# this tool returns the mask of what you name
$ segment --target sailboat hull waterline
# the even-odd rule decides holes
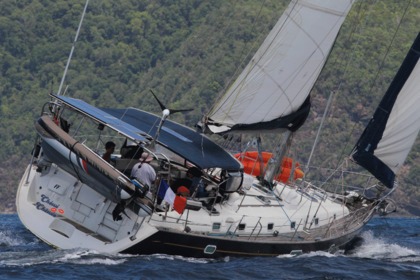
[[[259,129],[271,131],[286,131],[286,149],[291,136],[304,122],[310,107],[309,94],[326,60],[345,17],[353,4],[352,0],[292,1],[243,73],[200,124],[201,132],[169,120],[170,111],[158,100],[163,112],[161,117],[135,108],[96,108],[81,100],[52,93],[35,125],[37,135],[31,160],[19,184],[16,200],[17,212],[24,226],[40,239],[54,247],[62,249],[82,248],[104,253],[151,254],[167,254],[201,258],[293,255],[321,250],[331,252],[350,249],[363,227],[377,213],[388,214],[392,206],[387,199],[395,188],[394,182],[383,185],[380,174],[373,174],[380,182],[371,183],[367,188],[344,189],[337,185],[334,192],[325,190],[307,181],[304,175],[276,180],[287,152],[279,148],[266,163],[261,150],[253,151],[260,177],[244,173],[244,167],[231,152],[212,141],[204,132],[224,135]],[[131,178],[131,169],[141,167],[149,157],[153,157],[149,163],[158,176],[150,186],[140,178]],[[259,101],[266,99],[275,110],[253,115],[251,106],[245,110],[241,106],[255,105],[252,98]],[[412,84],[416,67],[412,67],[406,80],[409,86],[400,88],[403,93],[412,96],[417,89]],[[116,150],[109,162],[102,157],[103,146],[109,141],[116,143]],[[352,159],[359,161],[359,150],[368,151],[364,145],[371,147],[369,139],[358,142]],[[382,126],[385,140],[399,115],[392,114],[384,120],[394,122]],[[420,49],[420,35],[409,54],[411,60],[418,60]],[[385,144],[377,142],[369,157],[376,156],[375,162],[381,161],[381,154],[375,152],[377,146],[382,149]],[[391,93],[400,109],[399,89]],[[420,128],[409,131],[414,140]],[[295,175],[295,166],[291,161],[289,173]],[[179,181],[189,194],[179,192]],[[251,96],[262,91],[270,97]],[[411,105],[419,107],[420,102],[417,97]],[[388,106],[388,111],[392,112],[394,106]],[[412,141],[404,149],[411,149]],[[375,194],[367,196],[367,189]],[[391,172],[397,172],[398,168],[393,167]],[[267,55],[277,56],[271,60]],[[414,118],[419,123],[420,115]],[[373,164],[362,162],[362,166]]]
[[[291,242],[287,240],[281,241],[273,237],[271,242],[267,241],[259,241],[247,238],[242,238],[243,240],[212,237],[206,237],[191,235],[187,236],[183,234],[161,231],[157,233],[136,245],[122,252],[122,253],[137,254],[140,252],[143,254],[156,254],[156,253],[172,255],[179,255],[188,257],[203,258],[207,257],[218,258],[229,256],[242,257],[273,257],[281,255],[298,255],[304,253],[319,251],[324,251],[334,253],[340,249],[345,251],[354,248],[348,246],[354,238],[359,232],[359,230],[345,236],[335,239],[316,242]],[[213,249],[214,253],[210,254]]]
[[[330,196],[325,192],[314,189],[298,190],[298,186],[291,186],[278,182],[272,190],[263,187],[255,177],[243,174],[241,189],[223,196],[223,200],[213,204],[213,210],[207,207],[216,196],[196,199],[200,204],[199,209],[187,210],[180,214],[173,210],[166,212],[157,207],[153,198],[137,197],[131,189],[130,179],[120,170],[105,162],[94,152],[76,148],[81,143],[76,141],[54,122],[44,115],[38,121],[36,126],[40,137],[41,151],[28,168],[20,184],[17,195],[17,207],[19,216],[24,225],[41,239],[55,247],[64,249],[85,248],[101,252],[143,254],[161,253],[197,257],[248,256],[272,256],[282,254],[294,254],[318,250],[334,251],[342,247],[356,235],[374,212],[371,204],[357,209],[357,215],[350,214],[357,203],[347,203],[345,196]],[[124,190],[130,198],[121,220],[115,220],[114,213],[121,200]],[[166,160],[156,156],[153,165],[162,178],[167,174],[168,169],[158,162]],[[303,227],[311,208],[318,209],[314,219]],[[88,105],[81,101],[63,97],[56,97],[70,105],[75,103]],[[186,167],[173,164],[171,174],[181,174]],[[207,181],[207,185],[217,189],[217,182]],[[348,195],[348,201],[357,200],[360,196]],[[170,135],[188,128],[177,129],[173,126]],[[126,159],[116,159],[116,166],[122,161]],[[110,117],[104,112],[104,120]],[[253,214],[258,209],[258,215]]]
[[[286,223],[286,232],[279,232],[278,227],[273,226],[272,230],[257,231],[256,226],[262,227],[263,221],[254,219],[251,229],[239,230],[232,220],[241,218],[233,214],[238,207],[253,208],[262,207],[257,204],[239,206],[238,202],[232,206],[227,204],[213,207],[220,213],[213,213],[204,207],[189,217],[182,217],[176,212],[166,216],[164,212],[156,212],[151,215],[145,209],[149,206],[138,202],[135,207],[127,207],[122,221],[114,221],[112,213],[117,204],[96,192],[57,166],[51,165],[51,173],[38,174],[37,167],[36,163],[28,168],[19,187],[17,203],[19,217],[24,225],[42,240],[54,247],[63,249],[84,248],[107,253],[151,254],[167,254],[194,257],[208,257],[215,258],[227,256],[276,256],[282,254],[297,254],[320,250],[332,252],[342,249],[358,234],[373,212],[371,207],[366,207],[357,214],[358,222],[352,214],[337,220],[337,225],[328,224],[301,231],[296,223],[296,229],[291,228],[290,221],[281,221],[268,211],[279,211],[283,205],[273,205],[267,209],[267,215],[273,217],[264,219],[274,223]],[[220,228],[215,229],[214,224],[221,224]],[[229,212],[228,217],[222,213]],[[207,222],[203,217],[209,217]],[[248,221],[242,217],[242,221]]]

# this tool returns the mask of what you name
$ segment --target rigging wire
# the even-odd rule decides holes
[[[386,49],[386,51],[377,70],[374,78],[370,87],[369,93],[372,93],[375,85],[382,70],[384,66],[386,58],[388,57],[389,53],[397,35],[400,29],[401,25],[407,14],[407,12],[412,3],[412,0],[409,0],[405,8],[397,26],[392,36],[391,40]],[[354,25],[353,23],[353,28],[349,36],[350,41],[355,33],[356,28],[360,25],[360,18],[364,18],[366,13],[367,13],[367,9],[363,9],[362,5],[363,1],[360,1],[360,5],[359,5],[357,14],[360,15]],[[339,155],[336,167],[333,173],[337,172],[341,165],[340,163],[342,162],[348,146],[350,141],[347,141],[344,146]],[[353,61],[352,57],[354,54],[354,50],[351,57],[347,61],[343,75],[347,72],[351,61]],[[354,123],[349,131],[349,135],[352,135],[356,128],[357,123]],[[341,81],[336,92],[340,91],[343,83],[343,81]],[[335,93],[331,93],[336,96],[338,95]],[[331,175],[329,178],[333,177]],[[323,185],[327,184],[325,182]],[[347,138],[350,139],[350,137]]]
[[[216,100],[221,100],[223,95],[225,94],[229,87],[233,85],[234,79],[237,78],[239,72],[243,70],[250,59],[251,54],[256,52],[261,44],[261,38],[265,38],[267,34],[261,33],[259,37],[260,40],[255,40],[250,48],[247,43],[245,43],[240,53],[240,57],[243,57],[241,61],[234,72],[226,83],[222,90],[220,92]],[[256,18],[251,27],[252,33],[254,33],[256,29],[256,25],[257,19],[261,18],[261,15],[263,8],[266,4],[267,0],[264,0],[261,4],[258,12]],[[208,111],[206,115],[210,115],[212,111],[216,108],[217,104],[219,108],[218,102],[215,102]],[[232,21],[232,17],[226,28],[227,29]],[[277,20],[278,18],[277,14],[276,16]],[[269,26],[269,24],[266,25]]]
[[[412,0],[409,0],[405,8],[402,16],[392,37],[391,40],[386,49],[386,51],[378,68],[374,78],[372,81],[370,88],[368,92],[372,94],[374,87],[383,68],[385,63],[385,61],[388,56],[392,46],[395,40],[396,36],[400,29],[403,20],[404,20],[407,13],[409,7],[410,7]],[[348,145],[348,141],[341,153],[340,159],[344,158],[343,157],[344,152]],[[352,127],[351,133],[355,130],[356,124],[356,122]]]
[[[321,129],[323,125],[324,120],[334,97],[340,91],[343,83],[342,79],[338,86],[336,91],[332,91],[328,99],[327,103],[321,123],[318,130],[316,138],[313,145],[312,150],[309,157],[306,165],[304,174],[305,174],[309,171],[309,167],[311,159],[315,150],[315,148],[318,142],[318,138],[321,132]],[[359,23],[359,19],[358,21],[357,19],[356,24],[352,24],[353,28],[352,28],[348,37],[347,40],[351,40]],[[347,61],[344,67],[344,70],[342,75],[344,76],[347,71],[351,61],[353,61],[352,57],[348,57],[350,58],[345,61]],[[361,1],[358,8],[357,13],[357,15],[361,15],[360,11],[362,10],[362,1]],[[332,65],[336,65],[338,60],[337,56],[335,60],[332,64]],[[338,161],[341,162],[341,160]],[[338,168],[337,166],[336,169]]]
[[[59,87],[58,92],[57,90],[57,95],[60,95],[65,79],[68,69],[70,63],[75,47],[80,31],[86,12],[88,6],[89,0],[86,0],[86,2],[84,8],[78,27],[72,46],[67,62],[65,68]]]
[[[410,7],[412,0],[409,0],[408,3],[405,8],[402,16],[393,35],[384,55],[373,80],[372,79],[372,83],[368,92],[372,94],[375,85],[382,70],[385,63],[385,61],[389,54],[391,48],[395,40],[397,34],[400,28],[401,24],[405,17],[409,7]],[[340,158],[342,158],[344,153],[344,149],[346,149],[348,142],[347,142],[341,154]],[[352,127],[353,132],[356,126],[356,125],[355,123]]]

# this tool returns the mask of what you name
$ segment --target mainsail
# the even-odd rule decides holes
[[[417,136],[420,129],[420,84],[419,80],[420,74],[420,65],[419,61],[420,53],[420,32],[416,39],[386,93],[369,123],[354,149],[353,158],[357,163],[366,169],[386,186],[390,188],[394,187],[395,174],[402,166]]]
[[[299,1],[295,0],[291,2],[252,59],[237,79],[213,108],[203,121],[207,127],[214,133],[226,133],[232,131],[259,131],[281,129],[288,129],[295,132],[304,122],[309,112],[310,105],[309,94],[325,63],[342,24],[354,1],[355,0],[315,0]]]

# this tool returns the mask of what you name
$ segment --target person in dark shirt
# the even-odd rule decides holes
[[[111,162],[111,156],[115,149],[116,144],[114,142],[110,141],[108,141],[105,145],[105,150],[106,150],[102,157],[103,159],[109,163]]]
[[[187,170],[186,174],[186,178],[180,178],[174,181],[174,182],[171,186],[171,187],[175,194],[179,190],[177,189],[183,186],[187,188],[188,188],[190,195],[194,197],[204,197],[206,196],[206,192],[204,188],[204,186],[201,181],[201,177],[202,173],[200,169],[196,167],[191,167]]]

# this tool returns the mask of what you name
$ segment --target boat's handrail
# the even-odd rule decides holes
[[[260,230],[259,228],[259,230],[255,237],[256,238],[258,237],[261,232],[262,228],[262,225],[260,221],[261,221],[261,217],[260,216],[252,231],[251,232],[248,240],[250,240],[252,236],[254,233],[254,232],[259,225]]]
[[[51,109],[49,106],[49,110],[45,110],[45,108],[47,105],[50,106],[60,106],[57,102],[53,101],[48,101],[47,103],[46,101],[42,107],[41,111],[40,116],[46,115],[50,115],[51,113]]]

